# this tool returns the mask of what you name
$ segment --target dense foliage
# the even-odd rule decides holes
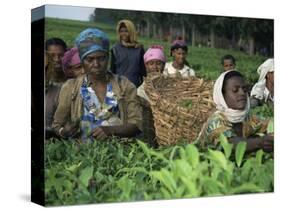
[[[51,140],[46,146],[46,157],[45,161],[46,177],[45,191],[47,205],[53,205],[129,201],[180,198],[207,196],[213,196],[245,193],[273,191],[273,161],[272,156],[260,150],[255,154],[245,156],[245,143],[241,142],[232,155],[232,145],[228,143],[222,135],[221,139],[223,151],[211,150],[204,152],[199,150],[193,145],[179,145],[156,149],[151,148],[141,141],[115,139],[108,141],[95,141],[91,143],[81,144],[74,141],[67,141]]]

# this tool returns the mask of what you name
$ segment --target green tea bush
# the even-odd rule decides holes
[[[132,201],[210,196],[273,191],[273,160],[271,156],[260,150],[255,154],[245,156],[245,145],[242,141],[233,154],[232,145],[227,142],[226,138],[222,136],[221,141],[223,151],[213,150],[201,151],[193,144],[168,147],[156,149],[151,148],[141,141],[135,140],[126,141],[115,138],[110,141],[97,141],[82,144],[74,141],[65,141],[53,140],[46,143],[45,166],[46,180],[45,189],[47,205],[63,205],[89,203]]]

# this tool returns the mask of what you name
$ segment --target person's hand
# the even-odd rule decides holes
[[[46,140],[49,139],[53,137],[57,137],[57,136],[54,130],[52,130],[54,129],[50,127],[46,127],[45,130],[45,138]]]
[[[100,139],[105,139],[109,137],[110,133],[110,128],[106,127],[99,127],[95,128],[92,132],[92,134],[93,138]]]
[[[75,136],[78,130],[79,126],[75,124],[71,123],[67,123],[62,129],[60,132],[60,134],[62,137],[66,137],[66,138]]]
[[[268,134],[264,136],[260,139],[262,139],[261,144],[261,148],[266,152],[273,152],[274,146],[274,136],[272,134]]]

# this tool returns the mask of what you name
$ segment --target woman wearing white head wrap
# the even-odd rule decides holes
[[[273,135],[267,135],[261,138],[254,135],[257,133],[265,133],[267,127],[268,121],[260,121],[257,117],[251,116],[249,112],[250,108],[250,102],[247,91],[247,87],[242,75],[237,71],[231,70],[222,73],[216,81],[214,86],[213,97],[214,102],[216,105],[217,110],[212,114],[204,125],[198,137],[197,142],[200,146],[204,148],[208,147],[213,148],[218,148],[220,134],[224,134],[228,139],[232,143],[235,145],[241,141],[247,141],[247,151],[250,152],[255,151],[262,148],[265,151],[269,152],[273,151]]]
[[[249,112],[250,108],[250,102],[249,98],[246,94],[246,91],[244,95],[246,97],[240,97],[241,99],[245,99],[246,101],[246,107],[242,110],[236,110],[228,107],[228,106],[225,101],[222,90],[223,88],[224,79],[227,74],[231,72],[235,72],[232,70],[228,70],[230,71],[223,72],[216,81],[214,86],[213,97],[214,102],[216,105],[217,110],[224,114],[228,120],[229,121],[232,123],[236,123],[243,122],[247,116]],[[237,76],[238,74],[240,72],[237,72]]]
[[[258,105],[263,101],[265,102],[270,101],[274,102],[274,85],[273,81],[274,65],[274,59],[267,59],[265,62],[258,67],[257,71],[259,75],[259,79],[258,81],[253,87],[251,91],[251,106],[254,107]]]

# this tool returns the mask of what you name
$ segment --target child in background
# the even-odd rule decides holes
[[[234,57],[231,55],[227,55],[223,56],[221,60],[221,64],[223,68],[223,71],[226,71],[235,69],[236,65],[236,61]]]
[[[176,40],[172,43],[171,48],[171,56],[173,56],[173,61],[171,62],[167,62],[165,65],[164,72],[162,73],[166,76],[173,77],[181,76],[180,77],[186,78],[191,76],[195,76],[195,73],[193,69],[189,67],[189,65],[187,61],[186,62],[186,57],[188,50],[186,42],[182,40]]]

